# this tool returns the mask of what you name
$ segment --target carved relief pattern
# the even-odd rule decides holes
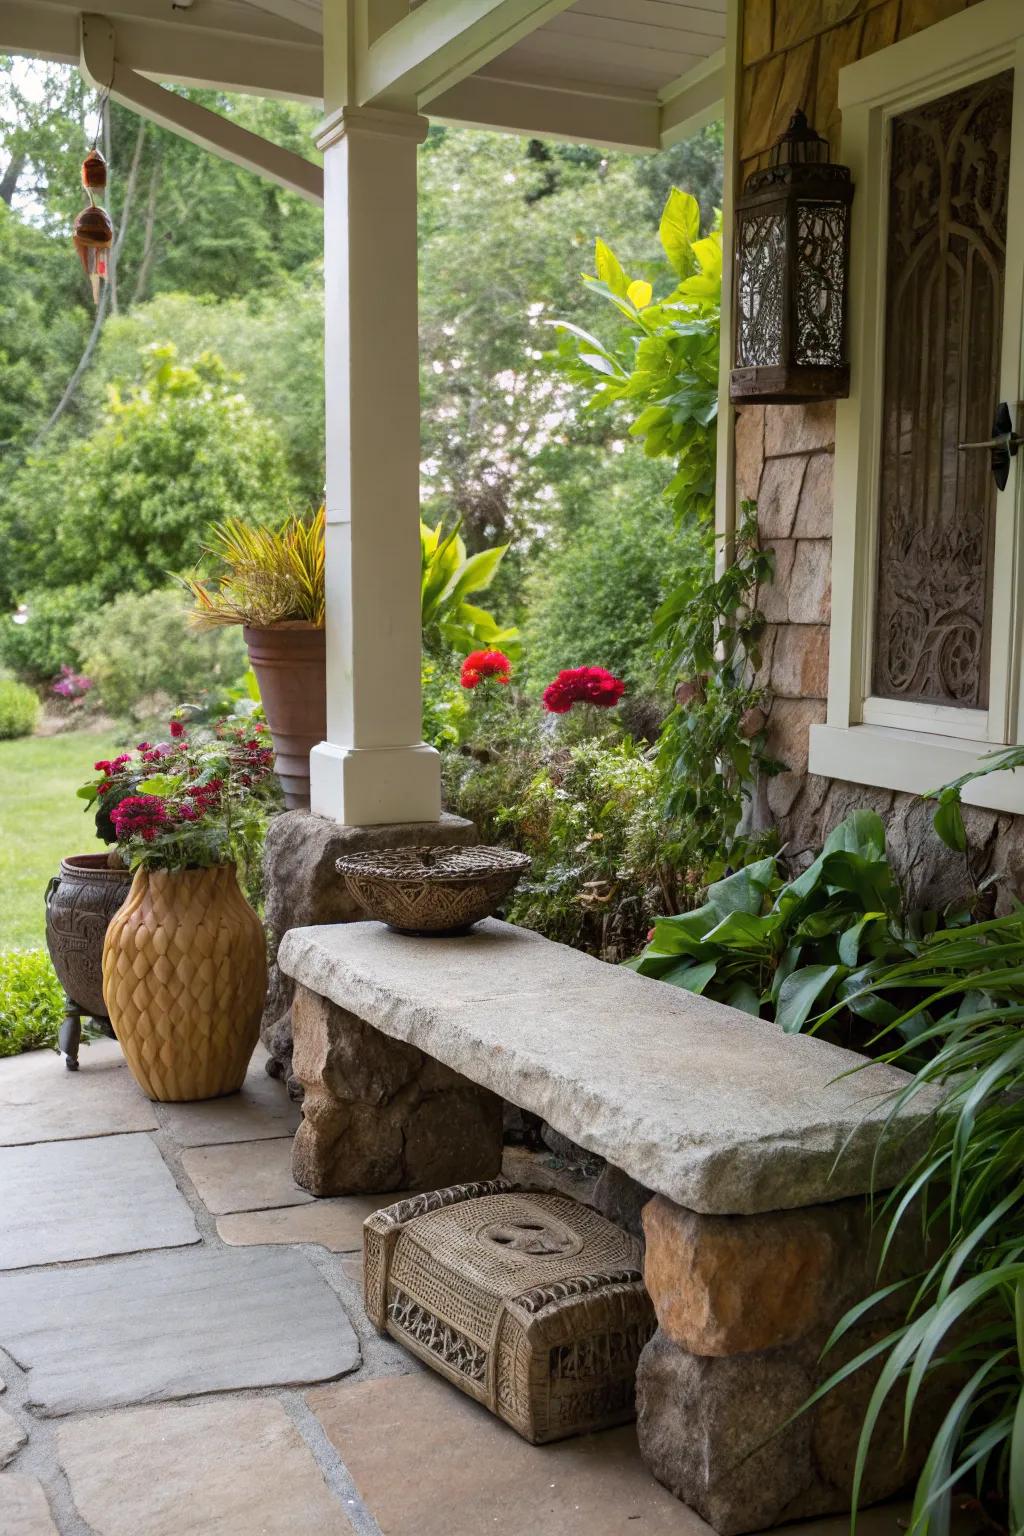
[[[879,495],[879,536],[873,686],[878,696],[976,708],[987,706],[988,634],[995,493],[986,452],[958,452],[958,441],[988,439],[998,399],[1013,75],[1009,71],[902,114],[893,120],[891,147],[886,354]]]
[[[843,336],[847,205],[833,203],[803,202],[798,205],[796,224],[798,258],[795,302],[796,362],[803,365],[841,366],[844,357]]]
[[[391,1294],[388,1307],[389,1320],[403,1333],[415,1340],[451,1368],[474,1381],[484,1381],[488,1352],[396,1288]]]
[[[777,211],[747,216],[741,224],[737,300],[737,332],[736,363],[738,367],[773,366],[782,362],[782,315],[785,268],[785,228],[783,215]]]

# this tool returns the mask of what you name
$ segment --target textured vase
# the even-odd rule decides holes
[[[257,1040],[267,978],[265,942],[261,921],[242,895],[233,865],[178,871],[137,871],[127,900],[109,924],[103,949],[103,989],[109,1017],[135,1078],[149,1098],[164,1102],[202,1100],[239,1090]]]

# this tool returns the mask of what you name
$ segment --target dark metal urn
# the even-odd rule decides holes
[[[107,853],[72,856],[61,860],[60,874],[51,879],[46,890],[46,940],[52,964],[66,995],[66,1014],[59,1033],[59,1047],[68,1070],[77,1070],[82,1015],[92,1016],[108,1034],[113,1034],[106,1012],[102,987],[102,950],[108,924],[128,896],[133,875],[122,867],[108,868]]]

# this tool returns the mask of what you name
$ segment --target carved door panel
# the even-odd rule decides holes
[[[1018,304],[1006,305],[1008,213],[1015,71],[1007,70],[900,113],[891,118],[885,283],[886,329],[880,437],[872,692],[875,699],[988,713],[998,497],[987,453],[958,450],[960,442],[987,439],[1007,380],[1007,360],[1019,357],[1019,336],[1005,340],[1004,316],[1018,314]],[[1020,390],[1015,366],[1009,404],[1014,411]],[[1017,493],[1015,472],[1007,494]]]

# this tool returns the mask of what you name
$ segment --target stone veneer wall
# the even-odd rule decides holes
[[[747,407],[737,412],[735,445],[736,495],[757,501],[762,540],[775,551],[777,576],[762,598],[769,625],[764,650],[765,674],[775,696],[769,722],[769,749],[788,769],[767,784],[768,803],[793,860],[804,863],[834,825],[857,806],[874,807],[886,818],[892,856],[916,899],[941,902],[961,893],[965,883],[963,867],[930,834],[930,812],[910,795],[822,778],[807,772],[809,726],[826,718],[830,618],[832,487],[835,411],[832,403],[809,406]],[[965,9],[973,0],[745,0],[743,11],[742,93],[739,125],[740,185],[751,171],[767,163],[767,151],[802,105],[817,130],[830,138],[835,156],[840,150],[840,116],[837,99],[838,69]],[[1024,819],[973,810],[966,817],[978,869],[987,872],[1024,867]],[[855,199],[853,217],[872,217]]]

